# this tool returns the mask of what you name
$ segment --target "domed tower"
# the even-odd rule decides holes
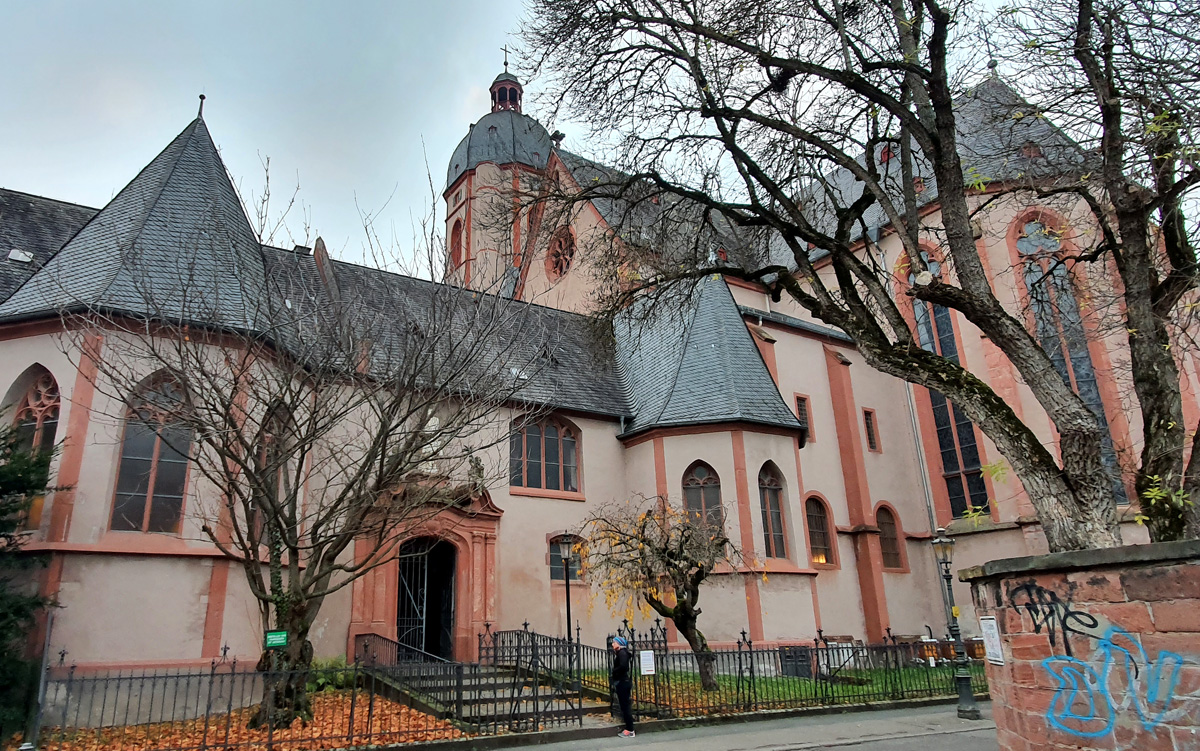
[[[517,77],[505,69],[491,84],[491,111],[473,125],[454,151],[449,161],[445,188],[447,253],[445,280],[465,286],[512,294],[516,282],[505,285],[505,281],[521,263],[521,249],[529,238],[527,207],[511,208],[520,203],[513,191],[524,190],[545,172],[554,144],[546,128],[522,112],[523,87]]]

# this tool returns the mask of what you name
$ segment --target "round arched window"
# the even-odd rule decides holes
[[[551,241],[547,254],[546,265],[547,274],[551,281],[556,281],[566,274],[570,270],[575,254],[575,241],[569,230],[563,230],[556,234]]]

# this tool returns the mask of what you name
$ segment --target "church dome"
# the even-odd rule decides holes
[[[500,164],[516,163],[539,169],[545,168],[552,146],[550,135],[546,129],[533,118],[513,110],[501,110],[488,114],[475,124],[454,151],[449,164],[446,184],[449,188],[466,172],[485,162]]]
[[[448,166],[446,188],[450,187],[464,174],[485,161],[500,164],[519,164],[541,170],[546,167],[553,144],[549,133],[541,124],[521,111],[523,89],[516,76],[508,72],[506,63],[506,70],[495,78],[491,87],[492,111],[472,126],[469,132],[455,149]]]

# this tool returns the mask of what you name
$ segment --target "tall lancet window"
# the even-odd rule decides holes
[[[988,501],[974,424],[957,407],[938,391],[928,389],[935,423],[943,477],[946,486],[952,514],[955,518],[962,517],[969,508],[987,508]],[[950,311],[943,306],[913,298],[913,307],[918,339],[922,348],[959,364],[960,360]],[[938,275],[941,271],[939,262],[922,252],[923,258],[932,274]],[[914,281],[914,275],[909,273],[910,286]]]
[[[1059,375],[1080,397],[1096,417],[1103,431],[1102,460],[1112,479],[1112,490],[1119,503],[1128,502],[1096,377],[1079,308],[1065,262],[1060,258],[1061,241],[1055,233],[1040,222],[1028,222],[1023,228],[1021,237],[1017,241],[1017,248],[1022,257],[1023,273],[1033,315],[1037,338]]]

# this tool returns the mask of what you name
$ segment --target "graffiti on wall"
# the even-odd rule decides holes
[[[1052,647],[1057,647],[1060,635],[1065,654],[1071,657],[1072,651],[1069,636],[1075,634],[1097,638],[1103,638],[1099,632],[1100,620],[1094,615],[1073,609],[1069,601],[1064,600],[1051,590],[1029,582],[1012,590],[1010,594],[1010,602],[1014,608],[1023,609],[1031,617],[1035,633],[1046,631]]]
[[[1111,733],[1120,714],[1132,711],[1144,729],[1151,731],[1169,718],[1185,659],[1175,652],[1162,651],[1151,661],[1140,643],[1124,629],[1105,622],[1096,615],[1077,610],[1056,593],[1031,582],[1012,590],[1009,603],[1031,615],[1034,633],[1047,633],[1051,646],[1057,648],[1060,636],[1064,654],[1045,658],[1039,664],[1057,683],[1046,717],[1048,724],[1059,731],[1081,738],[1097,738]],[[1069,637],[1072,633],[1096,640],[1096,647],[1089,663],[1072,655]]]

